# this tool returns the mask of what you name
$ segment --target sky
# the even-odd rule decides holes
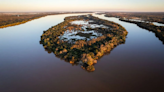
[[[164,12],[164,0],[0,0],[0,12],[45,12],[62,11],[114,11],[131,12]]]

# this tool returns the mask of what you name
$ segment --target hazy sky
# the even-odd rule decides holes
[[[145,12],[145,11],[149,12],[153,11],[158,12],[164,12],[164,0],[0,0],[0,12],[28,12],[33,11],[31,12],[49,11],[138,11]]]

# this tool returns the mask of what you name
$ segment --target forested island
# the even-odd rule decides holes
[[[119,20],[130,23],[133,23],[142,28],[153,32],[154,34],[155,32],[156,37],[158,37],[163,43],[164,45],[164,26],[158,26],[154,24],[153,23],[153,22],[164,23],[164,13],[106,13],[105,16],[108,17],[115,17],[119,18]]]
[[[37,13],[30,13],[26,12],[28,13],[24,12],[26,13],[0,13],[0,28],[5,28],[6,27],[13,26],[25,23],[34,19],[35,19],[49,15],[66,14],[79,13],[89,13],[87,12],[47,12],[43,13],[45,12]]]
[[[113,22],[101,19],[98,18],[91,15],[82,15],[80,16],[74,16],[66,17],[63,22],[55,26],[54,26],[43,32],[40,43],[43,44],[44,48],[49,52],[53,53],[57,56],[74,65],[81,65],[82,68],[90,72],[94,71],[95,70],[94,65],[100,57],[101,57],[106,53],[110,52],[113,48],[120,44],[126,43],[125,42],[126,36],[128,32],[127,32],[125,28],[118,24]]]

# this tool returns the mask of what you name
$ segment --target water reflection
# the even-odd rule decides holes
[[[88,68],[87,70],[88,66],[87,64],[82,62],[83,61],[79,61],[73,62],[68,59],[66,59],[63,57],[59,55],[56,55],[51,49],[45,48],[44,48],[46,52],[50,54],[53,53],[55,56],[56,57],[66,62],[71,64],[73,66],[78,66],[82,68],[84,70],[88,72],[92,72],[95,71],[95,67],[93,66],[89,67],[89,70]],[[126,41],[125,40],[116,45],[114,45],[114,47],[110,49],[111,50],[106,52],[103,54],[104,55],[100,57],[99,56],[98,62],[102,57],[103,59],[103,56],[109,55],[110,55],[111,51],[115,49],[113,48],[115,48],[120,45],[125,44]],[[75,51],[74,51],[72,52],[79,53]],[[89,47],[85,49],[91,48]],[[95,65],[97,62],[94,64]],[[41,42],[40,44],[42,44]],[[76,54],[75,53],[75,55],[76,55]]]
[[[139,19],[131,19],[121,18],[123,19],[120,18],[119,20],[130,23],[135,24],[139,27],[143,29],[145,29],[151,32],[155,33],[155,35],[158,39],[162,41],[164,45],[164,25],[163,27],[164,24],[162,24],[155,22],[144,21]]]
[[[162,41],[162,42],[164,46],[164,32],[160,33],[157,31],[151,31],[147,30],[145,31],[153,32],[157,38],[161,41]],[[144,28],[143,27],[143,29],[144,29]]]
[[[80,65],[73,65],[64,61],[66,60],[60,60],[60,57],[55,57],[54,53],[48,54],[45,50],[42,45],[39,44],[40,38],[44,30],[46,30],[52,26],[57,24],[63,21],[66,16],[75,16],[76,14],[65,14],[61,15],[53,15],[31,21],[21,25],[0,29],[0,88],[0,92],[47,92],[45,91],[52,92],[89,92],[164,92],[164,87],[163,89],[164,81],[164,46],[160,40],[154,36],[154,33],[142,29],[137,26],[133,24],[127,23],[120,21],[116,18],[108,18],[97,14],[98,17],[119,23],[127,29],[128,33],[126,40],[126,44],[117,46],[109,53],[98,60],[98,64],[94,65],[96,69],[93,73],[89,73],[84,70],[80,68]]]
[[[91,29],[100,28],[109,28],[103,25],[94,24],[90,24],[94,21],[90,20],[86,21],[82,20],[75,20],[77,21],[72,21],[71,24],[77,26],[78,26],[76,29],[75,30],[73,26],[69,27],[65,26],[64,28],[65,28],[69,29],[65,31],[64,34],[62,34],[58,37],[60,40],[67,41],[70,43],[74,43],[78,40],[83,40],[88,41],[93,39],[97,39],[95,38],[102,36],[102,33],[99,33],[99,32],[95,30],[91,30]],[[79,26],[81,27],[79,28],[78,28]]]
[[[157,26],[164,26],[164,24],[156,22],[152,22],[143,20],[139,18],[140,19],[128,19],[124,18],[122,19],[127,20],[137,22],[138,22],[151,23]]]
[[[59,39],[64,41],[68,41],[70,43],[74,43],[78,40],[83,40],[87,41],[91,40],[100,36],[102,36],[102,34],[97,32],[94,30],[90,30],[86,31],[85,29],[85,31],[75,30],[68,30],[66,31],[65,31],[63,35],[59,36]]]
[[[85,17],[87,16],[76,16],[66,17],[64,22],[60,23],[54,27],[50,28],[42,34],[40,43],[43,44],[44,48],[48,51],[48,53],[52,52],[53,53],[58,57],[59,57],[74,65],[81,65],[82,68],[90,72],[95,71],[95,70],[94,64],[96,64],[98,59],[104,55],[105,53],[109,52],[118,45],[124,43],[125,43],[126,36],[128,32],[120,25],[116,23],[100,19],[96,17],[94,17],[90,15],[91,16]],[[94,23],[90,22],[94,20]],[[97,25],[100,24],[101,22],[101,25]]]
[[[155,35],[158,39],[162,41],[164,45],[164,24],[159,23],[155,22],[149,23],[151,22],[145,21],[134,19],[128,19],[130,20],[126,20],[126,22],[133,23],[137,25],[139,27],[143,29],[146,29],[147,31],[155,33]],[[144,24],[139,24],[142,23]],[[149,24],[146,24],[147,23]]]
[[[159,26],[164,26],[164,24],[156,22],[153,22],[154,25]]]

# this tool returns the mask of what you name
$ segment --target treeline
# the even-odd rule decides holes
[[[128,19],[131,19],[135,17],[140,18],[145,21],[151,22],[155,22],[162,23],[164,24],[164,13],[163,12],[153,13],[118,13],[114,12],[116,13],[112,12],[110,13],[105,13],[105,16],[108,17],[113,17],[124,18],[124,17]]]
[[[156,37],[158,37],[163,43],[164,45],[164,26],[157,26],[151,23],[141,22],[132,21],[128,20],[120,19],[119,20],[127,22],[136,24],[140,27],[153,32],[155,33]]]
[[[33,19],[39,18],[47,15],[45,14],[30,14],[28,15],[0,15],[0,28],[2,28],[10,26],[17,25],[23,23],[24,23]]]
[[[28,21],[38,18],[43,17],[49,15],[65,14],[69,14],[72,13],[70,14],[75,13],[87,13],[85,12],[65,12],[61,13],[55,12],[51,12],[53,13],[44,13],[30,14],[26,13],[20,14],[22,13],[18,14],[20,13],[14,14],[15,13],[11,14],[2,14],[4,13],[0,14],[0,28],[3,28],[11,26],[17,25],[28,22]]]
[[[43,44],[44,47],[47,51],[52,52],[59,57],[60,57],[74,65],[75,64],[80,64],[83,66],[81,67],[85,69],[88,71],[95,71],[94,64],[97,63],[97,59],[98,59],[102,56],[107,52],[111,51],[114,47],[122,43],[124,43],[126,38],[127,32],[122,26],[113,22],[108,21],[97,18],[90,15],[84,15],[82,16],[76,16],[66,17],[63,22],[57,25],[50,28],[42,34],[40,43]],[[63,35],[66,30],[81,30],[78,28],[82,26],[79,25],[71,24],[70,21],[81,20],[87,21],[88,20],[93,20],[94,22],[94,24],[102,24],[110,28],[96,28],[91,30],[99,31],[98,32],[103,34],[103,35],[95,39],[89,40],[91,41],[79,40],[74,43],[70,43],[67,41],[60,40],[58,37],[61,35]],[[90,28],[87,29],[90,30]]]

